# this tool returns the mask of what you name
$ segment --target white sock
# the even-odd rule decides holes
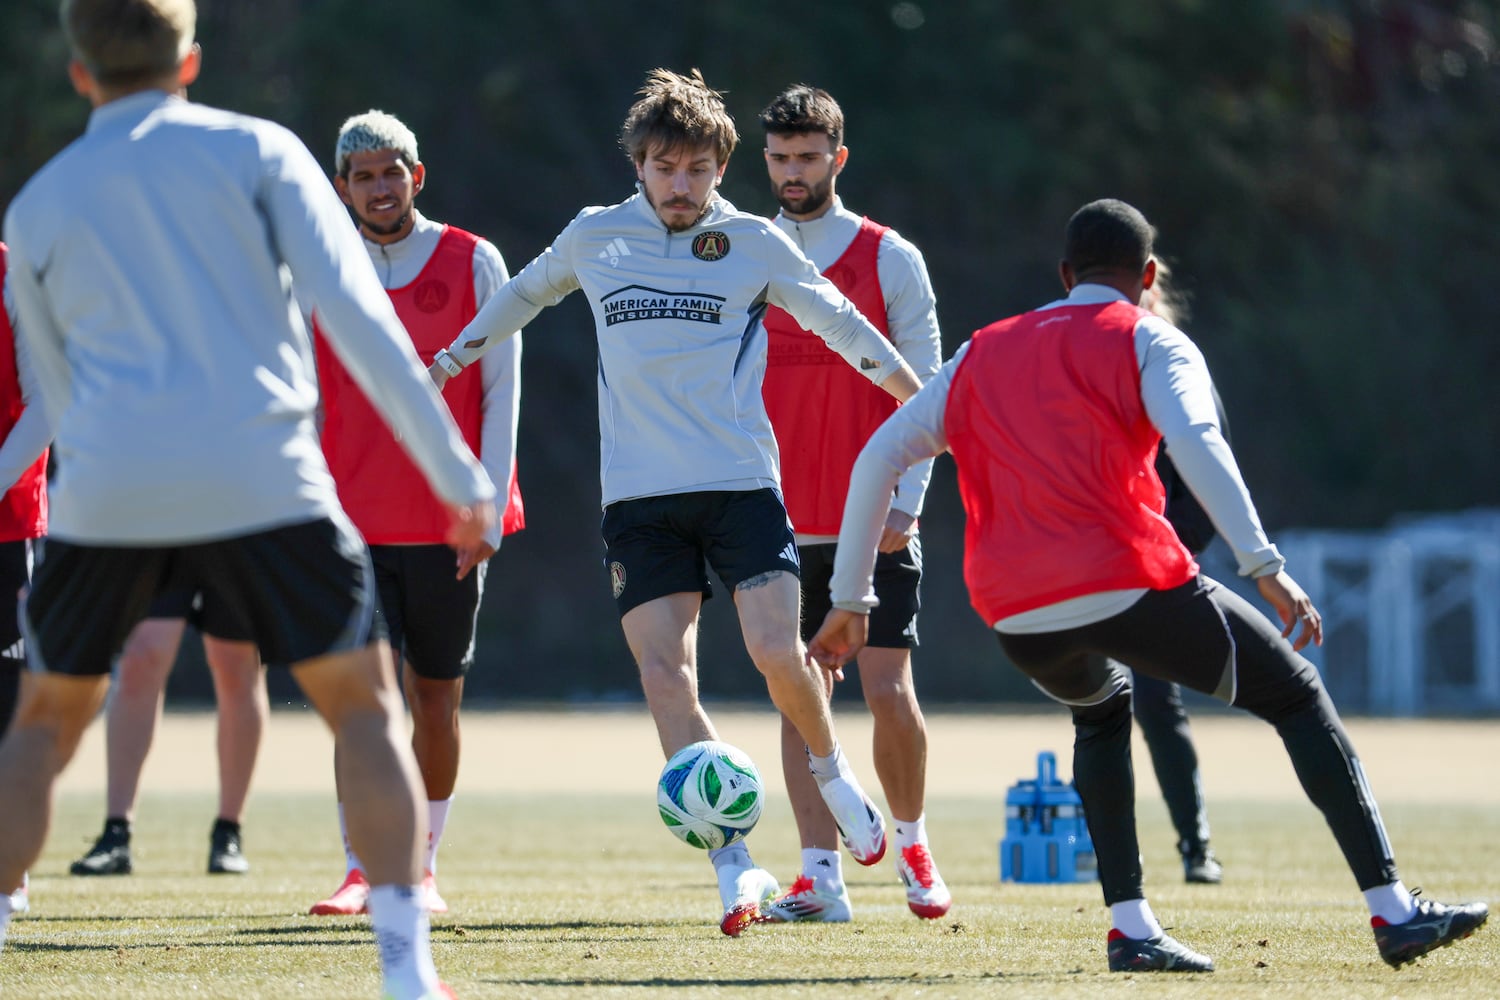
[[[1112,903],[1110,910],[1113,927],[1132,939],[1141,940],[1153,938],[1164,933],[1145,898]]]
[[[803,848],[801,854],[802,874],[807,877],[813,879],[816,884],[835,889],[843,884],[840,853],[836,850],[828,850],[813,848]]]
[[[346,858],[346,878],[349,873],[362,868],[360,863],[349,841],[348,832],[343,803],[341,801],[338,805],[339,822],[342,842]]]
[[[1363,895],[1372,918],[1378,917],[1390,924],[1400,924],[1411,920],[1416,914],[1416,904],[1411,894],[1400,880],[1393,883],[1363,891]]]
[[[7,896],[0,900],[0,953],[3,949],[11,917],[11,910],[9,898]]]
[[[431,957],[429,919],[419,887],[389,884],[372,887],[368,903],[372,926],[379,952],[385,995],[395,1000],[415,1000],[438,990],[439,980]]]
[[[727,865],[740,868],[750,868],[755,866],[744,843],[741,841],[724,847],[709,851],[708,856],[716,871],[720,870]]]
[[[847,761],[843,754],[840,746],[836,743],[832,752],[827,757],[820,757],[808,752],[810,769],[820,787],[836,777],[852,778],[852,773]]]
[[[445,800],[428,801],[429,825],[429,834],[427,848],[425,870],[435,876],[437,870],[437,857],[438,847],[446,824],[453,800],[451,796]]]
[[[927,844],[927,837],[925,827],[925,812],[915,820],[904,820],[894,818],[895,842],[898,851],[917,844]]]

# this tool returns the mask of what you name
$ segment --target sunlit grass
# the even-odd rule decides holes
[[[637,796],[472,795],[458,803],[441,858],[440,884],[454,912],[434,920],[434,951],[442,974],[465,997],[1048,997],[1197,994],[1224,997],[1500,995],[1500,928],[1493,927],[1398,974],[1379,962],[1360,897],[1320,817],[1304,801],[1214,803],[1215,843],[1228,872],[1222,887],[1185,886],[1159,802],[1141,804],[1149,893],[1162,923],[1219,964],[1212,977],[1110,975],[1103,956],[1107,920],[1096,885],[999,884],[997,842],[1003,834],[1002,798],[939,798],[928,809],[935,853],[958,902],[946,919],[928,922],[909,915],[888,862],[869,870],[845,863],[855,905],[853,924],[755,927],[735,941],[716,930],[719,904],[705,857],[677,842],[657,821],[649,787]],[[0,996],[10,997],[378,997],[379,984],[367,918],[312,918],[305,909],[336,886],[343,872],[333,805],[324,796],[259,793],[246,820],[246,848],[255,868],[247,878],[203,875],[213,803],[209,795],[146,795],[135,835],[136,875],[101,879],[70,878],[66,864],[86,847],[99,822],[97,795],[65,795],[47,852],[33,873],[34,912],[16,919],[0,963]],[[1500,823],[1497,807],[1386,807],[1406,880],[1443,899],[1500,898],[1495,839]],[[795,873],[796,845],[784,804],[774,804],[751,843],[758,860],[787,882]]]

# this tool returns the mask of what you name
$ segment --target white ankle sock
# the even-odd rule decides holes
[[[1111,917],[1113,927],[1132,939],[1143,940],[1155,937],[1163,932],[1147,901],[1143,898],[1115,903],[1110,906]]]
[[[419,887],[388,884],[372,887],[369,899],[369,911],[380,958],[385,994],[395,1000],[415,1000],[438,990],[439,980],[431,957],[429,919]]]
[[[803,848],[801,854],[802,874],[818,884],[835,887],[843,885],[840,853],[836,850],[828,850],[813,848]]]
[[[810,769],[820,787],[830,780],[836,777],[850,777],[850,769],[839,745],[835,744],[832,752],[825,757],[820,757],[809,752],[808,756]]]
[[[438,847],[446,824],[453,800],[451,796],[445,800],[428,801],[429,825],[429,834],[426,855],[425,870],[433,875],[437,873],[437,857]]]
[[[927,843],[927,837],[925,829],[925,812],[915,820],[903,820],[892,817],[894,822],[895,842],[898,851],[914,845]]]
[[[727,865],[742,868],[755,867],[747,848],[742,841],[724,847],[709,851],[708,856],[716,871]]]
[[[341,801],[338,805],[339,823],[343,847],[346,858],[346,875],[357,869],[361,869],[361,865],[351,846],[348,835],[348,831],[343,803]]]
[[[1411,920],[1416,914],[1415,900],[1402,881],[1398,881],[1362,892],[1371,916],[1383,918],[1388,924],[1400,924]]]

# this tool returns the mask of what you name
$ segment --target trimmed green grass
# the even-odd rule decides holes
[[[1096,885],[1001,885],[996,846],[1003,833],[1003,791],[988,799],[935,798],[928,810],[935,854],[957,900],[948,918],[929,922],[910,916],[888,861],[870,870],[845,862],[856,911],[852,925],[757,926],[736,941],[721,936],[711,870],[701,854],[680,844],[658,823],[649,787],[640,796],[564,797],[472,795],[459,799],[442,852],[439,882],[454,912],[433,922],[437,967],[462,997],[616,998],[776,997],[933,998],[1211,995],[1216,998],[1500,996],[1500,925],[1397,973],[1379,962],[1360,897],[1321,819],[1305,802],[1213,801],[1215,845],[1226,865],[1227,883],[1218,887],[1183,885],[1164,811],[1154,799],[1140,805],[1149,894],[1158,915],[1184,941],[1217,959],[1213,976],[1118,976],[1106,972],[1103,940],[1109,924]],[[333,803],[323,796],[259,793],[246,822],[246,850],[255,867],[248,877],[203,875],[214,800],[209,795],[145,795],[135,833],[135,876],[97,879],[70,878],[66,864],[86,848],[100,820],[98,795],[63,797],[46,853],[33,872],[33,913],[15,919],[0,964],[0,995],[7,997],[374,997],[380,992],[367,918],[312,918],[305,909],[336,886],[343,873]],[[1500,899],[1500,807],[1385,805],[1406,881],[1443,900]],[[786,882],[795,875],[796,844],[785,802],[773,802],[752,842],[756,858]]]

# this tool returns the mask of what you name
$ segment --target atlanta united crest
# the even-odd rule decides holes
[[[622,595],[626,585],[626,572],[624,567],[619,561],[612,561],[609,566],[609,571],[613,597],[617,599]]]
[[[701,260],[710,262],[722,259],[730,252],[730,240],[723,231],[710,231],[699,234],[694,240],[692,246],[692,252],[695,257]]]

